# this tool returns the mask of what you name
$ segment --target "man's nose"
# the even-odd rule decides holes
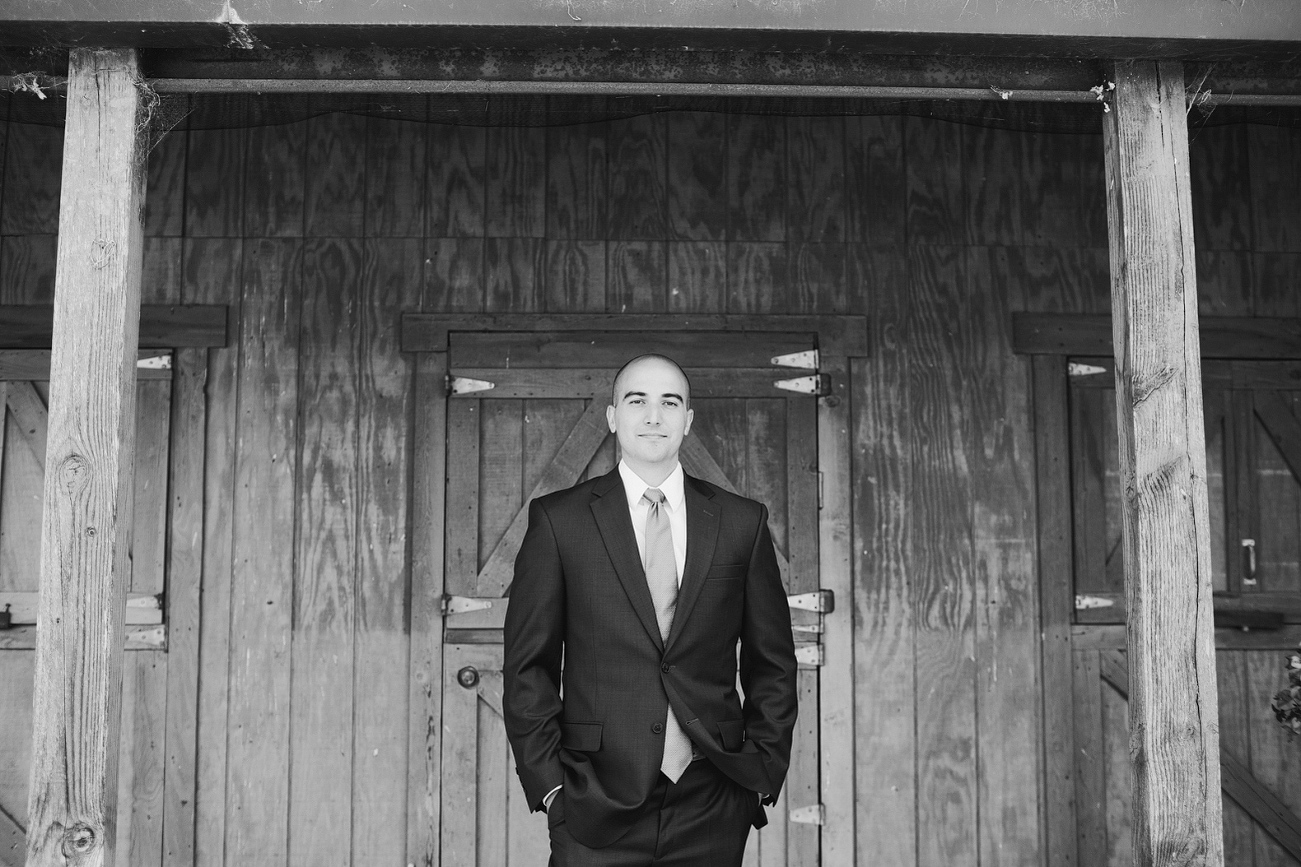
[[[656,404],[651,404],[648,409],[645,419],[645,424],[660,424],[660,409]]]

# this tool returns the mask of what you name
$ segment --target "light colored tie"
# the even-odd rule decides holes
[[[645,571],[649,589],[654,603],[659,630],[663,641],[667,642],[674,616],[678,592],[677,569],[670,520],[664,505],[666,497],[658,488],[648,488],[642,496],[649,506],[645,533]],[[665,725],[665,747],[660,769],[675,784],[691,762],[692,754],[691,742],[679,724],[670,706]]]

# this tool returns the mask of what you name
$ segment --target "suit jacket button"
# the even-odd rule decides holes
[[[658,723],[653,724],[652,729],[653,733],[658,734],[656,735],[663,733],[664,727],[662,723],[656,722]]]
[[[663,663],[661,667],[663,672],[669,672],[672,667],[667,663]]]

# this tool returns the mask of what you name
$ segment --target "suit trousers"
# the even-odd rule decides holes
[[[759,807],[757,794],[740,786],[716,768],[709,760],[693,761],[675,785],[661,773],[640,816],[628,832],[608,847],[594,849],[575,841],[565,825],[563,788],[556,796],[547,814],[551,845],[550,867],[738,867],[742,862],[746,840]]]

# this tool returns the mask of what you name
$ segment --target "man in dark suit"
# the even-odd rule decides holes
[[[607,420],[620,445],[621,464],[609,474],[532,501],[526,535],[518,554],[505,624],[504,714],[521,781],[532,810],[547,809],[553,864],[559,867],[643,865],[740,865],[749,828],[765,825],[764,806],[774,803],[788,769],[796,708],[796,666],[789,613],[763,505],[683,474],[677,454],[693,420],[688,379],[675,362],[652,354],[633,359],[617,374]],[[737,642],[744,703],[737,693]]]

